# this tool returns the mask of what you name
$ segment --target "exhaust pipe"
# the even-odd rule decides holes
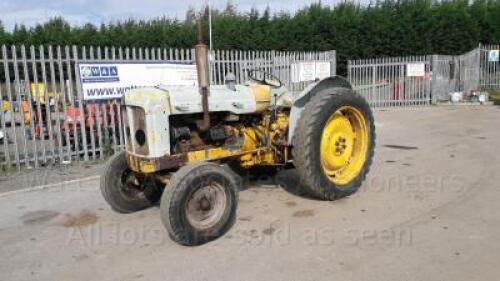
[[[200,19],[197,23],[197,39],[198,43],[195,47],[195,57],[197,69],[198,81],[201,96],[202,100],[203,116],[203,120],[197,123],[198,128],[202,131],[207,131],[210,127],[210,119],[209,110],[208,99],[210,84],[209,76],[208,53],[208,48],[203,39],[203,32],[202,23]]]

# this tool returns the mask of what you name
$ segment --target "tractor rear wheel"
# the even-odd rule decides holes
[[[101,192],[104,198],[114,211],[121,213],[129,213],[142,210],[152,206],[160,199],[162,191],[159,183],[153,178],[145,176],[141,179],[137,178],[127,165],[125,151],[115,155],[108,160],[104,173],[101,177],[100,182],[100,186]]]
[[[324,200],[332,200],[352,194],[360,187],[371,165],[375,146],[375,129],[372,111],[364,98],[352,90],[345,88],[330,88],[317,93],[306,105],[297,124],[295,141],[293,150],[294,162],[298,172],[301,186],[307,193],[316,198]]]
[[[162,221],[172,239],[180,244],[188,246],[199,245],[214,240],[226,233],[233,224],[236,216],[238,182],[234,174],[222,167],[213,163],[204,162],[196,164],[184,166],[173,175],[161,199],[160,208]]]

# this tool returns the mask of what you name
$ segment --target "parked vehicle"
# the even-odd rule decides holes
[[[73,106],[66,106],[65,121],[61,122],[60,127],[62,138],[62,146],[70,145],[72,151],[76,151],[83,155],[85,142],[87,145],[87,150],[90,151],[94,148],[100,149],[100,144],[103,143],[107,144],[111,143],[120,144],[119,123],[120,125],[119,114],[119,105],[115,103],[91,103],[82,105],[83,113],[78,103]],[[69,144],[66,139],[66,132],[69,137]],[[99,127],[96,123],[99,122]]]
[[[148,208],[160,201],[161,220],[173,240],[184,245],[199,245],[217,238],[229,230],[235,219],[239,179],[235,176],[238,171],[255,167],[270,167],[277,169],[293,164],[297,169],[302,189],[313,197],[323,200],[333,200],[354,193],[360,186],[369,170],[374,153],[375,130],[372,112],[368,104],[362,96],[356,93],[345,79],[335,76],[318,81],[298,94],[289,91],[276,76],[260,71],[249,72],[250,80],[246,85],[235,85],[234,75],[226,75],[227,85],[209,87],[207,52],[207,46],[201,42],[195,47],[199,86],[161,87],[131,90],[125,94],[123,112],[126,150],[110,159],[101,178],[101,193],[114,211],[128,213]],[[225,163],[234,171],[227,170]]]

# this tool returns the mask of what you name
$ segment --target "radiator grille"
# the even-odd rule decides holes
[[[123,116],[123,123],[124,127],[125,137],[126,151],[139,155],[147,156],[149,153],[148,143],[148,139],[146,136],[145,142],[142,143],[138,142],[136,136],[138,132],[142,130],[147,137],[146,118],[144,109],[139,107],[133,106],[124,106],[121,111],[125,113]]]

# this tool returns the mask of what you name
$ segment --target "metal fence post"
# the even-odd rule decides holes
[[[24,159],[20,159],[19,161],[24,160],[25,167],[29,168],[29,156],[27,142],[26,126],[27,124],[25,109],[23,106],[23,100],[22,96],[23,88],[19,75],[19,68],[17,54],[17,50],[16,46],[11,46],[11,53],[13,65],[14,77],[14,81],[16,96],[16,101],[18,106],[19,114],[21,118],[20,123],[22,132],[23,140],[23,145]],[[24,105],[29,106],[25,102]]]
[[[13,110],[13,103],[11,83],[9,63],[7,48],[4,44],[2,47],[2,53],[4,68],[5,81],[6,85],[6,89],[10,106],[11,118],[10,122],[11,126],[14,136],[13,135],[14,141],[14,149],[15,155],[14,155],[16,163],[17,169],[20,170],[20,160],[18,144],[17,137],[16,123],[15,118],[15,114]]]
[[[26,88],[27,100],[29,108],[28,107],[29,117],[30,134],[33,138],[32,143],[33,157],[35,168],[38,167],[38,163],[37,156],[38,153],[37,148],[37,142],[34,138],[35,134],[34,122],[33,103],[32,94],[30,87],[30,79],[28,71],[27,58],[26,53],[26,49],[24,45],[21,46],[21,58],[23,62],[22,64],[23,68],[23,74],[25,82]]]
[[[84,160],[87,161],[89,160],[88,149],[86,129],[85,120],[85,115],[84,117],[85,112],[83,106],[83,95],[81,91],[81,86],[79,76],[79,72],[78,65],[79,59],[77,46],[73,45],[73,53],[74,69],[76,85],[77,89],[76,90],[78,102],[80,113],[80,133],[82,137],[83,150],[84,154]],[[81,152],[77,146],[76,151]],[[79,136],[75,135],[75,139]]]

